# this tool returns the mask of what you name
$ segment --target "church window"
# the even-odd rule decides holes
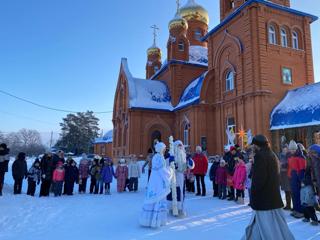
[[[299,45],[298,34],[296,31],[293,31],[292,36],[292,47],[295,49],[299,49]]]
[[[284,47],[288,47],[288,43],[287,32],[284,28],[281,28],[281,45]]]
[[[226,75],[226,91],[230,91],[234,89],[234,72],[231,70],[229,70]]]
[[[179,41],[178,46],[178,50],[180,51],[184,51],[184,42],[183,41]]]
[[[159,68],[158,66],[154,66],[154,72],[156,72],[160,69]]]
[[[235,126],[235,121],[234,117],[228,117],[227,120],[227,130],[231,132],[231,133],[235,133],[235,129],[236,125]]]
[[[234,0],[231,0],[230,3],[230,9],[233,9],[235,7],[235,3]]]
[[[195,39],[199,41],[201,40],[202,36],[201,30],[200,29],[196,29],[194,33]]]
[[[269,43],[271,44],[275,44],[277,43],[276,38],[276,34],[275,27],[271,25],[271,27],[270,25],[268,30],[269,34]]]
[[[282,80],[284,84],[292,84],[292,72],[290,68],[284,67],[282,69]]]

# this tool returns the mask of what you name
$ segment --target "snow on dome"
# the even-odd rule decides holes
[[[167,86],[163,81],[155,80],[148,80],[144,79],[134,78],[130,72],[128,66],[126,59],[122,59],[122,67],[125,74],[128,82],[129,94],[129,108],[138,108],[155,109],[172,111],[173,109],[171,102],[171,98],[169,90]]]
[[[202,64],[207,66],[208,64],[208,50],[206,47],[200,46],[194,46],[194,45],[189,47],[189,62],[192,63]]]
[[[194,80],[187,86],[182,95],[179,103],[175,108],[175,110],[177,110],[185,107],[191,104],[198,102],[200,98],[200,95],[203,81],[207,73],[208,72],[206,72],[201,75],[201,76]]]
[[[314,83],[316,84],[309,85],[289,91],[283,99],[273,110],[271,114],[270,121],[271,130],[275,130],[282,129],[300,127],[318,125],[320,125],[320,83]]]

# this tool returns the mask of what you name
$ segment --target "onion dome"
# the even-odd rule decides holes
[[[149,56],[153,55],[157,55],[161,57],[162,53],[161,54],[161,49],[156,46],[156,44],[154,44],[149,48],[147,50],[147,55]]]
[[[187,4],[183,6],[180,10],[180,14],[182,17],[188,21],[191,20],[197,20],[202,22],[208,25],[209,23],[209,16],[207,10],[201,6],[196,3],[195,0],[188,0]]]
[[[180,27],[178,28],[188,29],[188,25],[187,21],[183,18],[181,16],[177,11],[177,13],[173,19],[169,22],[169,30],[171,30],[175,28],[176,28]]]

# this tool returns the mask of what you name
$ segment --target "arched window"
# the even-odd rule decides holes
[[[190,124],[186,123],[188,124],[185,124],[184,129],[184,135],[183,133],[184,139],[184,144],[185,146],[189,146],[190,145],[189,136],[190,138],[189,134],[190,128]]]
[[[159,69],[159,67],[158,66],[154,66],[154,72],[156,73]]]
[[[194,36],[196,40],[201,41],[202,35],[202,34],[200,29],[196,29],[194,33]]]
[[[184,51],[184,42],[183,41],[179,41],[178,46],[178,50],[180,51]]]
[[[230,91],[234,89],[234,72],[231,70],[229,70],[226,75],[226,91]]]
[[[292,47],[295,49],[299,49],[299,44],[298,33],[295,31],[293,31],[292,34]]]
[[[284,47],[288,47],[288,43],[287,32],[284,28],[281,28],[281,45]]]
[[[276,38],[276,34],[275,27],[271,25],[270,25],[268,30],[269,38],[269,43],[272,44],[277,44]]]

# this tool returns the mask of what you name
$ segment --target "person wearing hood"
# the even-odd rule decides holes
[[[123,159],[120,159],[118,165],[116,169],[115,176],[117,180],[117,191],[120,193],[124,191],[125,191],[127,179],[128,179],[128,167],[127,167],[125,159],[121,158]]]
[[[280,181],[281,189],[285,192],[286,206],[283,208],[286,210],[291,210],[291,190],[290,183],[288,175],[288,145],[286,144],[282,146],[282,151],[280,154]]]
[[[41,171],[41,178],[40,197],[47,196],[49,196],[50,189],[52,181],[52,174],[54,170],[53,163],[52,154],[50,153],[46,153],[42,158],[40,163]]]
[[[2,196],[2,189],[3,189],[5,173],[8,172],[9,155],[10,151],[10,150],[5,143],[1,143],[0,146],[0,196]]]
[[[17,157],[12,166],[12,174],[14,181],[14,194],[21,194],[23,179],[23,178],[27,178],[27,172],[28,174],[26,158],[26,154],[22,152],[20,152],[17,156]]]
[[[36,185],[39,185],[40,183],[41,174],[40,163],[39,159],[37,158],[32,165],[32,166],[29,170],[27,175],[28,183],[27,195],[34,196],[36,189]]]
[[[291,140],[289,144],[288,167],[288,176],[290,180],[291,192],[292,193],[293,211],[290,215],[296,218],[303,218],[303,211],[301,203],[300,193],[302,180],[303,180],[306,168],[306,160],[303,153],[301,148],[298,147],[297,143],[293,140]]]
[[[80,161],[79,168],[79,193],[85,193],[86,191],[87,181],[89,174],[89,166],[90,164],[85,153],[84,155],[83,153],[82,158]]]
[[[160,142],[155,145],[155,149],[156,153],[152,159],[152,169],[149,182],[148,183],[141,215],[139,221],[141,226],[148,227],[156,228],[165,225],[167,221],[167,202],[166,198],[170,191],[170,184],[172,176],[172,173],[166,165],[166,161],[164,155],[166,148],[166,144]]]
[[[76,165],[76,162],[72,159],[70,159],[70,160],[65,168],[65,194],[68,195],[73,195],[74,184],[79,182],[79,171]]]
[[[233,185],[236,190],[236,196],[235,201],[240,204],[244,204],[244,200],[245,194],[244,196],[245,184],[247,175],[246,170],[246,166],[242,157],[239,157],[238,161],[236,165],[235,170],[233,177]]]
[[[269,239],[293,240],[295,239],[289,229],[285,218],[280,191],[280,170],[279,161],[275,153],[271,150],[268,139],[262,135],[258,135],[253,138],[252,143],[254,146],[254,152],[255,152],[253,164],[251,194],[251,207],[253,210],[252,217],[248,227],[246,229],[242,240]]]
[[[112,160],[110,158],[106,158],[104,161],[104,165],[101,171],[101,178],[104,184],[105,194],[110,195],[110,185],[112,182],[114,176],[115,178],[115,174],[114,172]]]
[[[194,155],[192,159],[194,160],[195,168],[194,166],[193,172],[196,177],[196,183],[197,191],[196,196],[206,196],[206,188],[204,179],[208,169],[208,161],[207,157],[203,154],[201,146],[197,146],[196,148],[196,152]],[[200,186],[200,181],[201,183],[201,189]]]

